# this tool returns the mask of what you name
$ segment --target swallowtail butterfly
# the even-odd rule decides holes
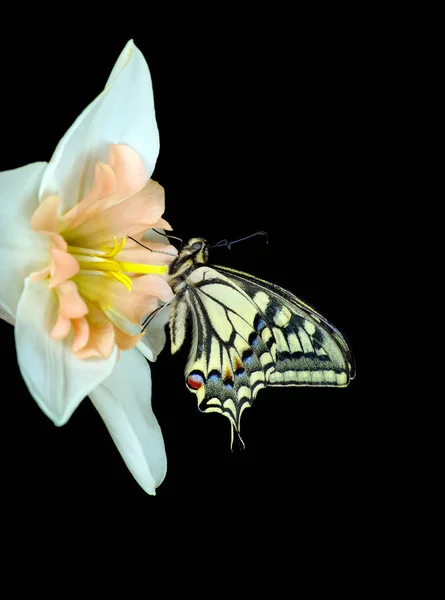
[[[341,333],[318,312],[288,291],[278,286],[245,273],[221,266],[208,265],[209,246],[206,240],[194,237],[181,250],[169,269],[169,282],[176,295],[171,303],[170,332],[172,353],[178,351],[185,342],[188,322],[192,323],[192,341],[185,373],[186,386],[197,396],[199,410],[206,412],[218,412],[227,417],[231,424],[231,443],[244,446],[239,434],[241,417],[245,408],[250,407],[259,390],[268,386],[315,386],[346,387],[354,377],[354,363],[350,347]]]

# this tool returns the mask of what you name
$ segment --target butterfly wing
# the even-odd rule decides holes
[[[313,386],[346,387],[355,375],[354,359],[350,347],[342,334],[316,310],[288,291],[276,285],[247,274],[219,265],[216,269],[227,276],[245,292],[258,308],[271,333],[265,331],[263,337],[269,345],[275,361],[275,369],[267,379],[267,386],[303,385]]]
[[[204,412],[220,412],[230,420],[232,427],[232,447],[235,440],[242,442],[239,433],[241,416],[245,408],[251,405],[259,390],[265,386],[284,385],[310,385],[345,386],[353,376],[352,356],[344,337],[317,312],[282,288],[243,273],[223,267],[202,266],[194,270],[187,278],[187,285],[177,298],[170,322],[172,353],[181,347],[185,340],[187,319],[192,316],[192,343],[186,370],[186,386],[197,395],[199,409]]]

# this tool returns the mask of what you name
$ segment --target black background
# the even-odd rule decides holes
[[[325,512],[327,505],[357,511],[370,492],[367,482],[372,475],[370,423],[373,417],[372,367],[364,355],[370,325],[363,301],[367,271],[363,240],[368,230],[373,193],[369,138],[373,125],[372,62],[363,42],[366,27],[359,17],[352,27],[342,14],[301,15],[290,24],[286,15],[237,27],[235,19],[221,31],[213,22],[182,31],[179,37],[170,20],[129,28],[116,26],[99,36],[84,32],[44,35],[40,29],[21,37],[2,39],[3,69],[1,171],[50,157],[58,141],[81,111],[102,90],[116,58],[131,36],[146,58],[152,76],[161,150],[153,176],[166,190],[166,217],[179,237],[203,236],[213,242],[225,238],[233,240],[263,229],[269,233],[268,246],[260,237],[213,253],[212,260],[278,283],[316,307],[346,335],[356,356],[358,377],[347,389],[264,389],[243,417],[244,454],[231,454],[229,421],[219,415],[198,413],[195,397],[185,389],[183,372],[186,355],[171,357],[168,346],[152,366],[154,410],[164,434],[169,471],[155,498],[147,496],[132,478],[89,399],[83,401],[66,426],[57,429],[36,406],[20,376],[15,357],[13,328],[1,322],[1,338],[9,360],[2,397],[3,477],[11,502],[27,496],[45,503],[117,507],[124,503],[138,511],[167,500],[190,502],[203,511],[224,509],[219,500],[228,495],[241,513],[259,500],[285,499],[311,510]]]

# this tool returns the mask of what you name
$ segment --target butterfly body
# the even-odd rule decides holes
[[[193,238],[179,253],[169,270],[169,282],[175,294],[170,319],[171,350],[174,354],[184,343],[187,332],[187,322],[192,324],[192,342],[185,373],[187,388],[197,395],[199,409],[204,412],[219,412],[231,420],[232,448],[235,440],[243,446],[239,435],[241,416],[245,408],[250,407],[259,390],[267,386],[313,386],[346,387],[354,376],[352,352],[342,334],[319,313],[286,290],[248,274],[224,267],[208,265],[208,244],[203,238]]]

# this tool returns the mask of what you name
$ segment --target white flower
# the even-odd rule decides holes
[[[164,210],[163,187],[150,179],[159,152],[159,139],[155,115],[150,74],[143,56],[131,40],[117,61],[104,90],[81,114],[59,143],[50,163],[35,163],[0,174],[0,316],[15,324],[16,350],[21,372],[30,392],[44,412],[57,425],[65,424],[83,398],[88,395],[103,419],[129,469],[145,491],[153,495],[166,474],[166,458],[162,434],[151,408],[151,382],[149,365],[137,348],[152,361],[166,342],[161,325],[149,340],[141,337],[139,324],[142,318],[174,295],[163,276],[176,251],[172,247],[155,240],[151,227],[171,228],[161,217]],[[144,249],[135,242],[141,241],[155,252]]]

